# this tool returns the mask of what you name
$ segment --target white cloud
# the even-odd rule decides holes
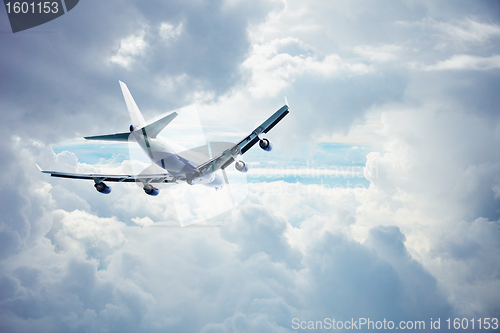
[[[171,24],[167,22],[162,22],[159,28],[159,33],[161,38],[166,41],[173,40],[179,37],[181,34],[183,30],[183,25],[184,24],[180,23],[175,27]]]
[[[231,91],[206,108],[213,123],[237,124],[235,131],[244,131],[261,122],[278,101],[274,97],[286,89],[293,92],[291,113],[272,133],[285,153],[265,155],[281,165],[294,162],[291,156],[304,141],[316,143],[318,137],[338,138],[337,131],[347,133],[354,119],[360,119],[351,134],[385,145],[367,155],[366,176],[372,183],[368,189],[346,189],[280,182],[250,184],[248,198],[228,215],[217,218],[221,228],[173,228],[177,207],[164,188],[158,197],[145,196],[140,184],[116,184],[107,197],[96,192],[92,182],[51,178],[38,172],[34,164],[63,166],[67,171],[124,173],[128,164],[111,161],[98,166],[79,163],[74,153],[51,154],[48,143],[89,127],[74,120],[75,112],[61,112],[61,123],[79,125],[61,134],[52,130],[54,113],[31,113],[32,104],[1,104],[10,118],[19,120],[15,139],[0,142],[1,161],[0,282],[0,330],[49,332],[86,331],[155,332],[290,331],[292,318],[316,321],[329,316],[346,320],[357,316],[403,320],[457,317],[492,317],[499,313],[499,197],[500,151],[498,114],[468,107],[454,89],[478,80],[497,87],[497,66],[490,49],[497,34],[495,26],[481,15],[474,23],[450,20],[444,28],[437,24],[422,32],[394,29],[394,19],[419,20],[431,14],[417,2],[390,3],[316,2],[287,2],[284,11],[258,27],[248,25],[255,48],[249,50],[246,46],[243,22],[229,10],[214,18],[211,5],[191,6],[199,11],[185,19],[197,50],[203,38],[215,43],[216,53],[203,53],[190,63],[185,58],[193,48],[185,46],[184,33],[175,38],[176,27],[165,28],[165,35],[182,43],[157,43],[176,48],[180,58],[172,58],[171,67],[158,67],[157,61],[148,62],[147,71],[135,71],[132,65],[150,46],[139,32],[135,34],[146,47],[125,46],[111,77],[124,68],[144,87],[167,78],[154,93],[161,100],[153,108],[160,110],[176,103],[167,99],[184,91],[171,86],[193,87],[200,68],[214,71],[200,77],[216,80],[224,69],[233,74],[247,52],[251,53],[242,67],[250,79],[230,85]],[[406,52],[414,52],[422,64],[449,58],[431,71],[410,71],[396,62],[405,63]],[[198,201],[180,187],[176,194],[184,214],[194,214],[189,204]],[[359,55],[373,62],[373,67],[346,58],[341,51],[358,47]],[[490,95],[471,94],[471,106],[483,101],[495,108],[499,101]],[[467,55],[456,56],[434,46],[446,40],[447,50],[467,47]],[[32,90],[16,72],[4,65],[8,75],[16,73],[27,101]],[[227,17],[229,23],[212,35],[203,30]],[[28,144],[32,135],[44,136],[44,128],[51,128],[42,145]],[[65,86],[75,87],[67,77],[47,74],[46,80],[57,78]],[[238,50],[229,69],[225,67],[228,50]],[[459,17],[459,4],[439,14]],[[59,107],[44,97],[32,105]],[[376,116],[359,126],[367,109]],[[113,94],[121,104],[104,104],[112,110],[123,108],[123,101]],[[477,69],[455,73],[436,69]],[[336,176],[333,164],[323,176]],[[5,103],[7,95],[3,90],[0,102]],[[68,106],[81,101],[73,96]],[[13,47],[9,42],[0,52]],[[5,87],[18,86],[11,80]],[[239,2],[227,7],[239,9]],[[150,24],[160,28],[161,20]],[[204,92],[202,83],[194,89]],[[38,92],[43,97],[50,89]],[[214,193],[201,191],[207,197]],[[419,40],[414,44],[401,42]]]
[[[466,18],[461,20],[439,21],[428,17],[415,22],[407,21],[397,21],[396,24],[405,27],[418,27],[430,30],[430,36],[427,34],[427,39],[435,42],[434,47],[439,50],[469,50],[473,51],[479,47],[483,48],[491,47],[494,40],[500,37],[500,26],[496,24],[482,22],[470,18]]]
[[[239,312],[235,313],[233,317],[225,319],[223,323],[217,324],[211,323],[206,325],[201,331],[203,333],[228,332],[228,333],[247,332],[275,332],[279,333],[291,331],[289,329],[279,325],[269,319],[270,313],[266,311],[265,313],[257,313],[249,315]],[[267,300],[260,300],[259,305],[268,305],[268,309],[276,311],[276,307],[281,305],[288,306],[285,304],[280,304],[274,300],[270,302]],[[271,303],[270,306],[265,303]]]
[[[290,226],[284,218],[276,216],[260,203],[246,203],[239,207],[228,220],[227,227],[222,229],[168,229],[128,227],[111,219],[103,219],[87,213],[72,212],[85,219],[76,219],[80,227],[69,221],[61,224],[57,234],[64,235],[68,242],[76,243],[86,251],[63,251],[53,253],[50,245],[42,242],[41,248],[23,252],[6,263],[2,282],[12,278],[12,295],[30,290],[24,297],[7,296],[3,304],[14,312],[7,318],[2,318],[3,327],[22,320],[15,304],[37,309],[37,299],[45,306],[43,318],[52,317],[57,328],[69,319],[75,327],[92,331],[98,328],[153,331],[172,330],[179,331],[213,331],[219,329],[239,331],[241,327],[266,331],[288,331],[293,317],[307,318],[326,315],[340,317],[350,314],[354,316],[362,315],[358,308],[358,299],[363,298],[365,304],[388,304],[390,310],[411,294],[414,281],[406,282],[397,275],[404,272],[405,264],[413,267],[408,274],[425,278],[416,281],[429,292],[415,295],[398,316],[418,313],[415,309],[426,309],[424,313],[446,311],[446,303],[435,289],[434,280],[406,254],[399,231],[395,227],[387,239],[377,236],[378,242],[368,247],[352,241],[346,235],[330,229],[305,238],[306,254],[301,264],[302,254],[288,244],[285,232]],[[86,257],[84,252],[91,253],[99,242],[117,245],[102,258],[108,265],[99,271],[93,256]],[[272,205],[287,204],[288,199],[301,199],[309,205],[328,205],[329,197],[302,198],[298,196],[288,196]],[[41,257],[58,265],[57,273],[40,262],[30,280],[29,262],[36,261]],[[388,260],[384,247],[398,248],[398,262],[393,264]],[[332,220],[325,218],[314,226],[307,222],[302,225],[311,232],[323,225],[333,225]],[[349,291],[349,296],[338,306],[334,306],[338,290]],[[29,327],[36,324],[41,332],[55,328],[42,321],[25,323]],[[81,231],[89,222],[95,227],[101,222],[103,228],[91,233]],[[125,236],[126,242],[116,242],[109,238],[112,234]],[[274,197],[253,194],[253,200],[268,200]],[[364,282],[362,290],[351,292],[358,288],[360,279]],[[60,237],[56,237],[55,244],[61,244]],[[399,286],[394,294],[392,284]],[[35,285],[49,291],[45,294]],[[431,295],[434,302],[430,304],[428,300]],[[344,194],[337,192],[339,199]],[[303,212],[304,205],[297,210]],[[389,301],[395,297],[397,302]]]
[[[143,218],[135,217],[137,218],[132,218],[131,220],[138,225],[141,226],[145,227],[146,226],[150,226],[154,224],[154,221],[150,220],[152,219],[147,216]]]
[[[483,71],[496,69],[500,69],[500,55],[494,55],[490,57],[483,57],[467,55],[454,55],[449,59],[439,62],[434,65],[426,66],[422,67],[427,71],[455,70],[481,70]]]
[[[254,45],[252,53],[242,65],[242,70],[248,70],[251,74],[251,83],[248,89],[255,97],[274,96],[284,89],[292,85],[292,83],[302,75],[310,75],[328,78],[344,74],[351,75],[359,75],[366,74],[373,71],[371,67],[363,63],[350,63],[341,59],[338,54],[330,54],[320,57],[318,54],[311,54],[311,50],[316,53],[316,51],[296,38],[287,37],[289,38],[277,39],[261,45]],[[287,53],[286,48],[293,48],[295,54]]]
[[[353,48],[353,52],[373,62],[385,62],[394,60],[398,58],[398,56],[402,49],[402,46],[394,44],[384,44],[382,45],[373,46],[371,45],[363,45],[357,46]]]
[[[472,221],[461,221],[441,235],[439,243],[431,253],[433,262],[429,264],[429,270],[447,282],[443,286],[453,303],[461,314],[474,313],[494,313],[499,309],[498,299],[500,282],[497,277],[500,260],[500,248],[499,244],[500,228],[498,223],[484,218],[479,218]]]
[[[60,210],[53,211],[53,225],[47,236],[51,240],[58,251],[82,251],[97,252],[88,255],[102,259],[102,256],[110,253],[114,249],[122,245],[125,240],[121,230],[124,225],[115,218],[99,218],[87,212],[76,210],[70,213]]]
[[[493,39],[500,37],[500,25],[480,22],[469,18],[465,19],[460,21],[442,22],[431,20],[429,20],[429,24],[443,33],[443,41],[437,46],[441,48],[449,44],[461,47],[466,47],[475,45],[488,43]]]
[[[140,30],[134,34],[120,40],[119,46],[116,54],[109,58],[109,62],[116,64],[125,68],[129,69],[133,62],[145,54],[145,51],[148,45],[144,39],[145,35],[145,30]]]
[[[462,111],[428,110],[396,111],[385,114],[382,119],[385,124],[385,132],[390,138],[385,147],[386,154],[372,153],[368,154],[366,177],[372,182],[368,191],[358,192],[357,198],[362,203],[357,209],[356,223],[353,227],[354,236],[362,239],[367,237],[369,229],[381,224],[397,225],[406,236],[405,244],[412,256],[418,259],[436,278],[452,303],[461,314],[494,313],[500,304],[491,300],[499,295],[485,297],[483,292],[499,282],[490,273],[492,262],[498,260],[499,244],[490,242],[490,237],[481,236],[486,228],[493,235],[498,234],[498,209],[498,200],[491,188],[500,170],[498,152],[489,149],[500,145],[494,126],[490,126],[487,120]],[[481,299],[487,300],[488,305],[480,306]],[[492,257],[480,259],[488,252]],[[454,126],[445,126],[453,122]]]
[[[67,319],[77,327],[91,331],[100,328],[142,331],[206,331],[250,329],[276,331],[289,329],[292,317],[307,320],[322,320],[325,316],[348,319],[354,316],[388,317],[392,320],[421,319],[428,320],[429,316],[471,315],[488,311],[478,302],[485,299],[490,309],[498,306],[494,293],[485,291],[498,283],[491,276],[497,266],[496,223],[482,219],[454,228],[456,234],[443,234],[470,211],[477,211],[470,198],[488,187],[496,169],[485,169],[485,175],[479,178],[479,187],[466,187],[456,193],[445,191],[449,185],[461,180],[461,171],[471,160],[460,157],[464,154],[470,157],[478,142],[494,137],[494,130],[486,130],[481,119],[458,117],[463,120],[454,128],[443,127],[456,113],[441,113],[437,119],[434,111],[385,111],[382,118],[384,133],[387,137],[386,154],[370,154],[367,168],[377,161],[378,174],[368,174],[372,182],[370,189],[330,189],[315,185],[289,184],[283,182],[251,184],[248,199],[224,219],[226,227],[214,229],[177,229],[156,227],[158,210],[165,211],[168,202],[146,196],[138,187],[135,192],[116,186],[108,197],[91,190],[87,193],[81,189],[91,184],[62,182],[59,186],[86,198],[92,208],[102,210],[97,202],[102,201],[109,206],[106,214],[123,218],[106,218],[80,210],[66,212],[49,207],[41,217],[50,221],[49,244],[42,234],[38,235],[37,248],[30,247],[5,261],[1,288],[11,288],[3,304],[14,313],[8,318],[2,318],[3,327],[13,327],[23,320],[16,304],[35,309],[42,303],[46,308],[44,317],[54,318],[54,325],[60,328]],[[53,189],[40,182],[35,193],[37,197],[53,200]],[[442,159],[449,142],[455,142],[461,148]],[[57,263],[57,273],[42,264],[45,259]],[[25,325],[38,325],[40,331],[54,329],[42,321]],[[464,202],[466,206],[451,215],[447,212]],[[468,133],[484,134],[471,143]],[[482,154],[476,154],[476,163],[494,161],[485,161]],[[480,170],[470,169],[470,180],[474,179]],[[126,226],[126,216],[138,226]],[[469,138],[466,145],[455,137]],[[32,155],[26,151],[25,159],[30,160]],[[61,297],[64,305],[55,305]],[[51,292],[43,294],[41,286]],[[33,226],[41,222],[31,219]]]

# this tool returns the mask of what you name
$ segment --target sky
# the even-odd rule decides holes
[[[435,1],[423,0],[379,1],[261,0],[179,1],[85,0],[65,15],[40,26],[13,35],[5,10],[0,10],[0,116],[4,136],[0,143],[0,332],[297,332],[313,326],[318,331],[327,330],[328,323],[358,321],[362,318],[399,324],[424,320],[426,332],[437,319],[444,330],[448,319],[466,318],[467,331],[480,331],[477,319],[500,318],[500,41],[500,4],[496,1]],[[130,122],[117,80],[125,81],[146,119],[195,104],[207,141],[237,141],[283,105],[286,95],[291,113],[268,134],[275,147],[271,153],[255,148],[244,156],[250,167],[246,195],[234,208],[215,218],[214,225],[180,227],[178,214],[196,214],[188,208],[202,196],[210,198],[212,188],[198,187],[161,188],[159,197],[148,197],[136,184],[114,184],[110,195],[97,194],[91,182],[51,178],[39,172],[35,165],[62,171],[91,172],[119,171],[128,167],[127,149],[117,145],[85,146],[83,136],[127,131]],[[215,200],[210,205],[224,210],[223,203]]]

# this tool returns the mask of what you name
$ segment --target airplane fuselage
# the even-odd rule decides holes
[[[209,187],[220,188],[224,185],[224,180],[216,172],[199,175],[195,166],[199,164],[194,161],[196,159],[203,159],[207,156],[199,156],[199,153],[191,152],[183,147],[168,140],[162,137],[150,138],[140,129],[131,131],[131,136],[137,142],[153,163],[165,170],[177,180],[188,182],[191,185],[198,184],[202,184]],[[181,153],[186,157],[180,156]]]

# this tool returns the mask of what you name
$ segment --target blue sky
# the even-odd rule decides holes
[[[245,175],[248,182],[272,182],[281,180],[289,183],[316,184],[322,184],[332,187],[354,187],[358,186],[368,187],[369,181],[365,178],[363,170],[366,160],[366,155],[371,151],[366,147],[342,143],[320,142],[314,148],[312,153],[308,147],[301,147],[300,153],[290,159],[285,152],[275,149],[271,155],[256,149],[245,154],[245,161],[253,171]],[[130,159],[129,143],[119,143],[107,144],[76,140],[58,145],[50,145],[54,154],[74,154],[80,163],[99,165],[105,165],[123,162]]]
[[[16,332],[294,332],[294,317],[301,322],[368,318],[372,320],[409,321],[440,319],[442,328],[447,318],[500,318],[500,128],[498,87],[500,78],[500,7],[493,1],[254,1],[86,1],[62,17],[30,30],[12,34],[5,11],[0,10],[0,112],[4,137],[0,144],[1,162],[0,208],[0,331]],[[275,145],[271,154],[255,149],[244,156],[251,166],[245,199],[215,221],[217,227],[179,227],[179,213],[186,219],[203,212],[191,209],[203,196],[214,210],[228,208],[207,189],[162,189],[159,197],[148,197],[136,184],[116,184],[108,196],[98,194],[90,182],[49,178],[34,166],[80,172],[119,172],[127,169],[127,147],[84,143],[82,136],[126,131],[130,123],[117,80],[125,81],[146,119],[195,103],[207,139],[236,141],[281,106],[286,95],[292,112],[269,135]],[[171,135],[183,130],[173,124]],[[308,177],[311,170],[323,176]]]

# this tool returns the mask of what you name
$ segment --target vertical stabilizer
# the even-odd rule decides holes
[[[132,96],[125,83],[119,81],[129,113],[132,121],[132,125],[134,125],[134,127],[141,128],[147,125],[143,117]]]

